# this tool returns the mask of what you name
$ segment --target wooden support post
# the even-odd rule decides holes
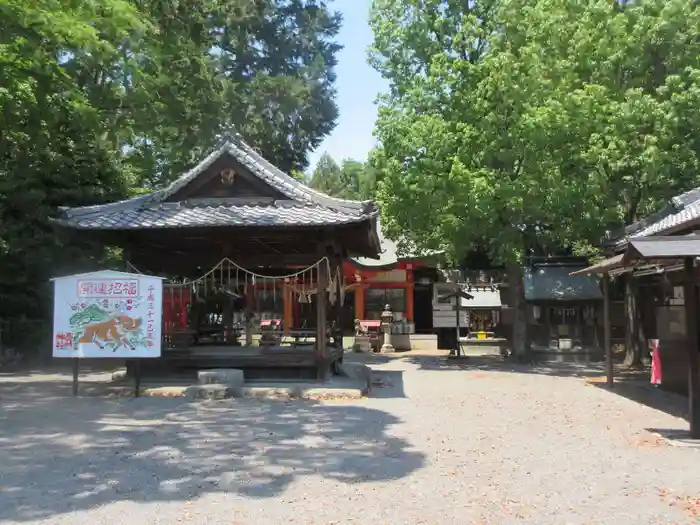
[[[80,358],[72,358],[72,370],[73,374],[72,381],[72,393],[74,397],[78,397],[79,387],[79,374]]]
[[[283,331],[284,335],[288,335],[294,323],[293,318],[293,300],[292,289],[286,282],[283,286]]]
[[[134,397],[140,397],[141,383],[141,364],[140,359],[136,359],[134,362]]]
[[[246,296],[245,311],[245,346],[252,346],[253,340],[252,334],[253,330],[252,321],[252,317],[255,307],[255,298],[256,300],[255,290],[252,284],[247,283],[245,289]]]
[[[405,288],[406,304],[406,317],[409,322],[414,322],[414,291],[413,270],[407,270],[407,284]]]
[[[579,341],[582,348],[584,345],[583,339],[584,327],[584,320],[583,318],[584,314],[584,310],[587,306],[586,303],[582,303],[579,307],[575,309],[576,323],[576,333],[571,337],[573,345],[577,338]]]
[[[339,349],[343,347],[343,332],[345,316],[345,308],[344,299],[345,299],[343,291],[345,287],[344,281],[343,262],[340,258],[337,261],[337,268],[336,273],[337,279],[336,302],[337,306],[336,315],[336,327],[334,337],[337,337],[336,345]]]
[[[606,367],[606,378],[608,388],[613,388],[614,381],[613,356],[612,351],[611,330],[610,307],[610,277],[608,273],[604,273],[602,277],[603,296],[604,306],[603,310],[604,334],[604,344]]]
[[[695,281],[694,257],[685,257],[684,262],[684,295],[685,311],[688,360],[688,397],[689,407],[690,437],[694,439],[700,438],[700,397],[698,341],[698,323],[697,319],[698,309],[698,299]]]
[[[365,317],[365,291],[362,285],[360,285],[355,288],[355,298],[354,313],[355,319],[363,320]]]
[[[330,369],[327,347],[327,327],[326,325],[327,317],[326,313],[327,309],[327,273],[328,269],[326,264],[323,262],[318,266],[317,287],[317,292],[316,296],[317,304],[316,350],[317,379],[325,381],[328,377]]]
[[[461,295],[459,292],[459,287],[457,284],[457,292],[455,296],[456,302],[456,356],[461,356],[460,332],[461,330],[460,322],[461,312]]]
[[[225,302],[223,306],[222,317],[225,339],[224,337],[225,344],[232,344],[235,340],[233,332],[233,325],[234,311],[233,298],[228,296],[224,296],[224,300]]]

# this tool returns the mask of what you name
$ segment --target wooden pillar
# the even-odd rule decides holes
[[[246,284],[245,290],[246,298],[246,303],[245,312],[246,316],[245,329],[245,346],[252,346],[253,341],[252,334],[253,330],[252,319],[253,313],[255,309],[255,290],[253,284]]]
[[[355,299],[354,312],[355,318],[361,320],[365,319],[365,290],[363,285],[358,285],[355,290]]]
[[[614,382],[614,375],[611,333],[610,302],[610,277],[608,273],[602,275],[603,301],[604,344],[606,368],[606,379],[608,388],[613,388]]]
[[[460,332],[461,330],[460,322],[461,312],[461,295],[459,291],[459,285],[457,285],[456,298],[456,351],[455,356],[461,356]]]
[[[288,335],[291,328],[293,324],[293,293],[291,287],[287,283],[283,283],[283,331],[284,335]]]
[[[317,287],[317,292],[316,296],[317,304],[316,350],[317,379],[324,380],[328,378],[330,371],[330,366],[327,348],[327,344],[326,325],[327,317],[326,313],[327,309],[327,273],[328,269],[326,263],[322,263],[318,266]]]
[[[293,303],[292,307],[293,311],[293,326],[301,326],[301,305],[299,301],[299,296],[294,294],[293,291],[291,297]]]
[[[577,333],[572,338],[572,345],[577,337],[580,341],[582,348],[584,344],[583,336],[584,332],[584,321],[583,317],[584,315],[584,311],[588,305],[585,302],[575,309],[576,315],[576,323]]]
[[[406,299],[406,316],[409,322],[414,322],[414,290],[413,271],[409,270],[407,273],[407,285],[405,289]]]
[[[233,335],[233,319],[234,317],[233,298],[225,295],[225,303],[223,306],[222,318],[224,330],[224,339],[226,344],[232,344],[236,341]]]
[[[694,439],[700,438],[700,398],[698,342],[698,323],[697,319],[698,307],[698,299],[695,281],[694,257],[685,257],[684,262],[684,295],[686,326],[686,343],[688,355],[688,397],[689,407],[690,437]]]
[[[343,261],[339,258],[337,261],[337,267],[336,274],[337,278],[336,300],[337,307],[336,314],[336,333],[334,334],[338,339],[337,344],[340,349],[343,345],[342,340],[345,316],[344,293],[342,292],[345,288],[343,268]]]

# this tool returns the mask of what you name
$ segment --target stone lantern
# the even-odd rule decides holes
[[[381,314],[381,325],[384,335],[384,341],[380,351],[382,353],[391,353],[395,351],[391,341],[391,335],[394,319],[394,315],[389,304],[386,304],[384,310]]]

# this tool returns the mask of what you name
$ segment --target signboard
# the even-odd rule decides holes
[[[456,328],[456,310],[446,311],[441,311],[433,311],[433,328]],[[460,314],[460,326],[465,328],[469,326],[469,316],[467,312],[461,311]]]
[[[367,279],[368,282],[379,283],[399,282],[404,283],[407,279],[407,274],[406,270],[400,269],[393,269],[391,270],[378,272]]]
[[[53,357],[62,358],[152,358],[161,356],[162,306],[163,278],[143,275],[111,271],[100,271],[91,273],[68,276],[54,279]]]

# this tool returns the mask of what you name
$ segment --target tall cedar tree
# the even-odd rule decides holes
[[[337,110],[334,101],[334,67],[339,46],[333,41],[342,19],[321,0],[185,0],[177,2],[130,0],[3,0],[0,7],[0,193],[0,318],[21,317],[46,318],[50,311],[49,276],[103,266],[105,252],[101,246],[57,234],[46,220],[61,206],[76,206],[111,201],[168,183],[214,145],[218,133],[233,126],[280,168],[297,173],[306,166],[306,152],[316,147],[334,126]]]

